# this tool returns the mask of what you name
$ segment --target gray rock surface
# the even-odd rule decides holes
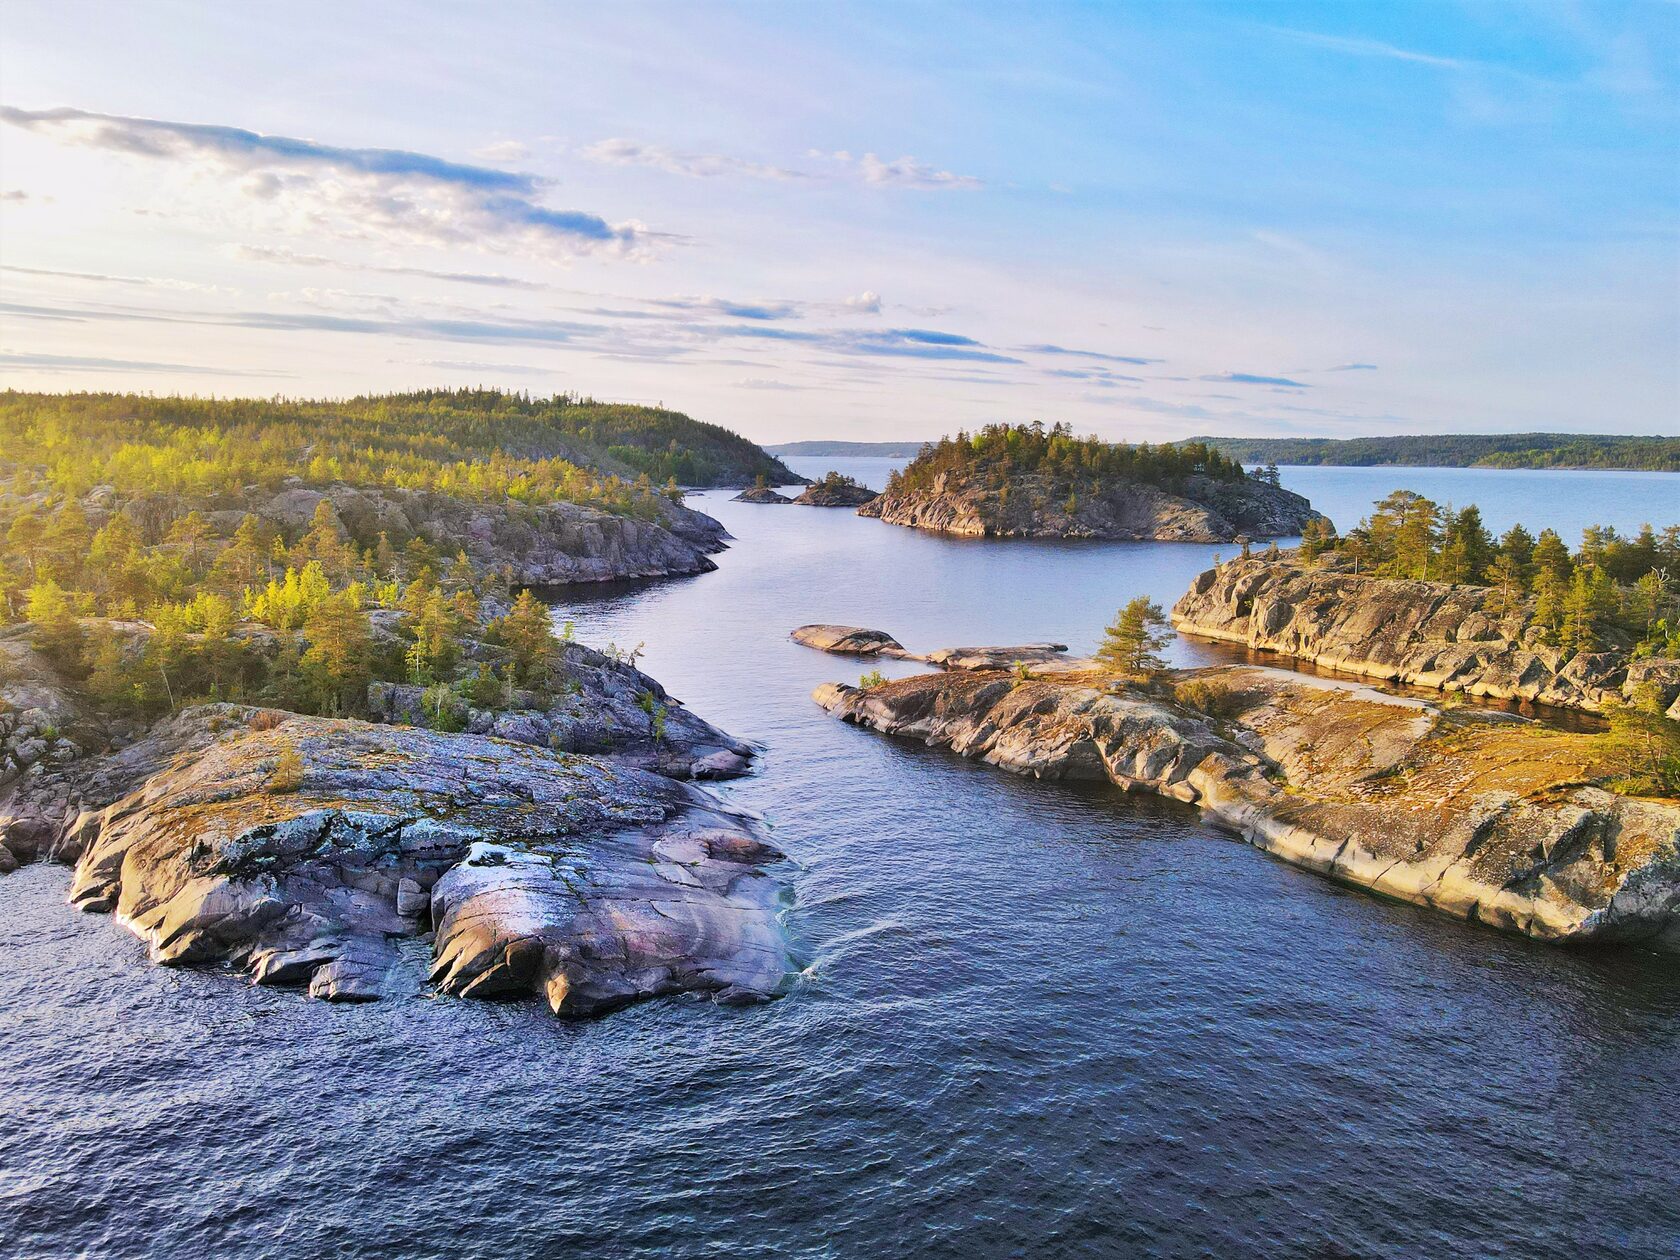
[[[1219,720],[1153,695],[1115,690],[1100,675],[1029,681],[994,672],[928,674],[867,689],[826,683],[813,698],[844,721],[940,746],[1037,778],[1099,779],[1193,803],[1251,844],[1307,869],[1402,900],[1547,941],[1630,940],[1680,950],[1680,803],[1622,796],[1585,783],[1596,746],[1591,735],[1570,736],[1510,717],[1467,709],[1451,712],[1363,687],[1246,666],[1196,673],[1228,699]]]
[[[509,567],[515,584],[552,585],[699,573],[716,568],[709,555],[722,549],[729,535],[715,519],[659,497],[652,501],[653,518],[642,519],[566,502],[532,505],[510,501],[478,502],[433,492],[345,485],[311,488],[300,483],[275,491],[252,487],[238,493],[196,498],[168,495],[137,496],[122,502],[107,486],[83,499],[91,523],[97,526],[115,510],[130,518],[151,542],[162,538],[172,521],[196,508],[204,512],[221,531],[230,534],[247,512],[296,534],[308,526],[320,501],[329,500],[346,535],[362,547],[371,546],[382,531],[399,547],[412,536],[423,535],[448,556],[462,549],[482,572]]]
[[[928,489],[889,490],[859,509],[859,515],[878,518],[887,523],[975,537],[1018,538],[1074,538],[1214,542],[1299,535],[1306,522],[1318,516],[1304,496],[1251,479],[1227,481],[1196,476],[1188,479],[1180,494],[1136,482],[1115,480],[1099,494],[1084,494],[1070,514],[1065,491],[1055,494],[1048,480],[1037,475],[1018,477],[1005,488],[953,473],[941,474]]]
[[[840,655],[903,657],[908,655],[896,639],[882,631],[839,625],[817,623],[797,627],[790,636],[794,641],[815,649]]]
[[[1173,625],[1181,632],[1273,652],[1364,677],[1490,698],[1526,701],[1590,711],[1631,696],[1639,682],[1655,682],[1666,705],[1680,699],[1680,662],[1667,659],[1630,663],[1619,653],[1565,653],[1537,642],[1520,615],[1499,615],[1494,611],[1495,593],[1485,588],[1357,576],[1344,572],[1305,567],[1286,557],[1233,560],[1201,574],[1171,611]]]
[[[165,964],[232,963],[263,984],[307,985],[311,996],[357,1002],[413,987],[389,942],[419,934],[426,907],[435,926],[433,978],[443,991],[466,996],[542,996],[559,1015],[587,1015],[660,994],[697,990],[728,1001],[769,999],[790,969],[777,919],[783,888],[767,869],[780,859],[754,822],[694,788],[626,766],[496,740],[223,705],[188,710],[121,755],[123,773],[107,774],[106,787],[128,789],[90,818],[70,897],[85,910],[112,913],[145,941],[154,960]],[[296,756],[298,773],[287,778],[281,757]]]
[[[851,484],[831,484],[820,481],[809,486],[791,502],[801,505],[834,508],[857,508],[870,503],[878,497],[877,492],[861,485]]]
[[[759,486],[747,489],[733,497],[733,501],[767,505],[779,505],[792,503],[794,500],[777,492],[773,489]]]

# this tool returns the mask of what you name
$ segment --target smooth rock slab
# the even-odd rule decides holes
[[[732,1002],[773,998],[791,970],[778,921],[784,890],[768,869],[781,859],[753,821],[688,785],[645,771],[490,738],[208,705],[178,717],[165,734],[190,749],[103,811],[75,871],[71,900],[89,911],[108,911],[147,942],[154,961],[173,964],[229,962],[246,969],[257,983],[307,985],[311,995],[335,1001],[367,1001],[403,987],[394,940],[420,935],[426,906],[436,927],[434,976],[444,991],[469,996],[543,996],[559,1015],[586,1015],[657,995],[699,990]],[[295,781],[275,780],[276,764],[285,752],[296,752],[304,768]]]

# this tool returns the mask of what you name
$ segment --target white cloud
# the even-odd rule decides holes
[[[867,314],[879,314],[882,309],[882,300],[880,295],[872,290],[867,290],[855,296],[844,299],[843,306],[856,313]]]
[[[530,148],[522,142],[514,140],[501,140],[485,146],[475,151],[473,155],[482,160],[500,163],[511,163],[523,161],[530,157]]]
[[[726,155],[683,153],[661,145],[642,143],[622,138],[608,138],[582,149],[581,156],[593,162],[617,166],[642,166],[694,178],[714,178],[722,176],[742,176],[767,180],[788,181],[810,178],[801,172]]]
[[[0,120],[59,141],[170,164],[190,174],[210,177],[217,192],[233,181],[246,198],[265,207],[280,229],[364,241],[370,236],[396,242],[526,253],[561,261],[583,255],[623,255],[644,253],[656,236],[634,221],[615,224],[588,212],[550,209],[538,201],[546,183],[533,175],[456,163],[430,155],[399,150],[345,148],[229,127],[100,114],[68,107],[34,111],[0,105]]]

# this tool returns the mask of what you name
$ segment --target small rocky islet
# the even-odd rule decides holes
[[[1121,445],[1075,436],[1064,426],[991,425],[971,436],[962,434],[932,444],[891,479],[885,491],[859,508],[859,514],[897,525],[971,537],[1231,542],[1243,538],[1294,537],[1319,516],[1306,498],[1283,488],[1272,479],[1246,473],[1241,465],[1201,442],[1158,447]]]
[[[797,629],[795,641],[842,654],[896,656],[938,664],[940,672],[860,686],[823,683],[812,698],[844,722],[950,749],[1020,774],[1049,779],[1101,780],[1195,804],[1218,826],[1286,861],[1373,892],[1553,943],[1631,942],[1680,951],[1680,802],[1628,795],[1607,788],[1602,736],[1556,729],[1506,712],[1471,706],[1450,708],[1360,684],[1247,664],[1168,673],[1145,687],[1121,682],[1094,660],[1062,656],[1049,644],[1033,649],[949,649],[913,657],[883,631],[828,625]],[[1198,581],[1203,596],[1221,579]]]

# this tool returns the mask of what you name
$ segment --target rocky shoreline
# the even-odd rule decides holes
[[[1680,803],[1624,796],[1593,784],[1602,774],[1598,737],[1558,731],[1512,716],[1468,709],[1452,711],[1356,685],[1244,665],[1178,673],[1164,687],[1130,688],[1095,670],[1023,677],[985,665],[858,687],[830,682],[814,692],[815,701],[843,721],[942,747],[1036,778],[1102,780],[1198,805],[1214,823],[1284,860],[1352,885],[1472,921],[1552,942],[1632,942],[1680,950]]]
[[[1098,492],[1070,497],[1044,476],[1018,476],[1000,485],[980,476],[940,473],[927,488],[889,488],[858,511],[886,523],[972,537],[1001,538],[1070,538],[1199,542],[1229,542],[1244,536],[1252,538],[1293,537],[1318,515],[1304,496],[1249,478],[1233,481],[1200,476],[1190,476],[1176,492],[1136,481],[1110,479]]]
[[[1362,677],[1448,692],[1597,712],[1610,703],[1630,699],[1641,685],[1654,685],[1671,716],[1680,719],[1680,661],[1661,659],[1629,661],[1625,654],[1610,652],[1564,653],[1541,642],[1519,614],[1496,612],[1496,594],[1489,588],[1365,577],[1335,569],[1306,567],[1287,556],[1236,559],[1201,573],[1170,611],[1174,627],[1185,634],[1243,645]]]
[[[542,705],[464,712],[457,734],[404,723],[428,718],[422,688],[374,682],[368,707],[382,722],[305,716],[271,708],[212,703],[185,709],[132,738],[112,728],[16,634],[0,643],[7,665],[0,694],[7,721],[0,765],[0,875],[36,859],[73,866],[71,901],[86,911],[110,914],[145,941],[156,963],[229,965],[261,984],[304,986],[311,996],[347,1002],[417,992],[427,980],[398,945],[409,938],[431,944],[431,980],[442,992],[471,997],[542,997],[558,1015],[594,1015],[643,998],[693,991],[729,1004],[777,996],[791,968],[778,919],[787,896],[778,854],[757,821],[682,780],[743,774],[753,750],[693,715],[632,665],[572,642],[558,648],[568,687]]]

